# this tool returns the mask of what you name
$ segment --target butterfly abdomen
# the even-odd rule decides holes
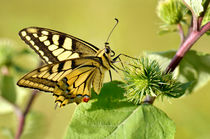
[[[101,66],[107,70],[110,70],[111,66],[111,59],[110,61],[111,57],[110,59],[110,53],[109,56],[107,53],[106,55],[105,49],[101,49],[103,50],[99,50],[96,55],[98,55],[96,56],[100,58],[100,60]]]

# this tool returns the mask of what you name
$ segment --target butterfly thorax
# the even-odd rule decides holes
[[[112,62],[111,63],[111,59],[110,48],[106,46],[104,49],[98,51],[96,55],[96,56],[100,58],[101,62],[102,65],[105,69],[110,70]]]

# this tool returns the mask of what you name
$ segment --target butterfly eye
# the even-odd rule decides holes
[[[105,48],[105,53],[109,54],[110,53],[110,49],[109,48]]]

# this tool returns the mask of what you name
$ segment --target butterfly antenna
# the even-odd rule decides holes
[[[115,19],[116,23],[109,34],[107,39],[105,43],[106,44],[108,44],[108,41],[113,31],[117,25],[119,21],[116,17]]]

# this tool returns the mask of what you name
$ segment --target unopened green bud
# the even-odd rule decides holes
[[[126,92],[125,96],[129,99],[128,100],[133,102],[136,104],[140,104],[144,99],[147,95],[154,97],[165,96],[176,98],[177,98],[181,96],[185,93],[186,88],[186,84],[183,84],[173,78],[172,73],[165,73],[160,67],[157,61],[155,60],[151,60],[147,58],[141,58],[138,60],[136,60],[129,63],[125,68],[125,70],[124,79],[126,83],[124,86]]]

